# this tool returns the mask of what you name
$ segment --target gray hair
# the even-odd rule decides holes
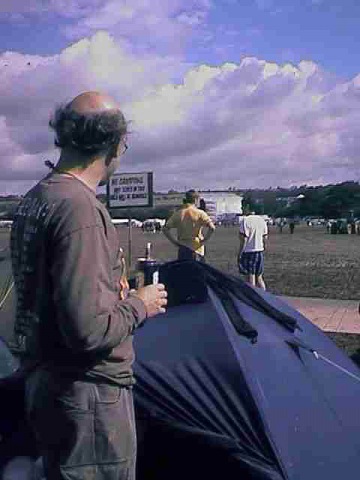
[[[96,113],[79,114],[67,105],[60,105],[56,109],[54,114],[49,122],[49,127],[55,131],[55,146],[62,148],[72,148],[89,157],[107,152],[109,148],[117,146],[121,140],[128,132],[128,124],[120,110],[105,111]]]

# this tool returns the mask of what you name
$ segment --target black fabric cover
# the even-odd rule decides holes
[[[0,378],[0,476],[1,479],[1,470],[9,460],[15,456],[29,456],[36,458],[38,455],[35,438],[26,419],[24,398],[25,392],[25,377],[21,371],[14,373],[10,378]],[[0,348],[2,352],[6,351],[10,353],[5,343],[0,340]]]
[[[294,309],[274,295],[252,287],[207,265],[201,264],[180,266],[176,261],[165,265],[169,281],[181,288],[180,277],[186,280],[185,291],[189,292],[189,277],[202,284],[193,286],[201,295],[194,297],[173,292],[176,306],[170,307],[166,313],[149,320],[141,329],[136,330],[134,341],[137,359],[134,366],[137,383],[134,388],[138,435],[137,480],[217,479],[235,480],[296,480],[321,479],[332,480],[357,478],[360,470],[360,370],[326,335]],[[9,380],[0,380],[1,404],[0,432],[3,436],[0,451],[0,465],[13,454],[36,455],[34,441],[24,422],[23,377],[17,374]]]
[[[139,435],[138,479],[224,479],[250,480],[254,479],[289,480],[357,478],[360,467],[360,418],[358,411],[360,396],[360,373],[358,367],[321,332],[298,312],[275,296],[252,287],[207,265],[197,264],[195,268],[204,269],[208,298],[200,303],[178,305],[168,309],[167,313],[150,320],[135,336],[136,361],[134,368],[137,383],[134,389]],[[236,311],[241,319],[240,326],[236,326]],[[167,264],[167,273],[170,278],[172,266]],[[256,337],[248,335],[248,328],[256,333]],[[178,272],[182,267],[172,261]],[[240,329],[243,320],[247,328]],[[230,297],[232,306],[226,305]]]
[[[208,293],[206,279],[206,272],[194,261],[177,261],[161,265],[159,271],[159,281],[165,284],[168,292],[168,308],[179,305],[205,302],[208,297]]]

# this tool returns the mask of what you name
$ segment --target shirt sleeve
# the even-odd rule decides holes
[[[263,235],[268,235],[268,227],[266,222],[264,220],[264,231]]]
[[[50,269],[50,274],[53,290],[53,299],[60,331],[66,346],[75,352],[98,352],[113,348],[126,339],[133,331],[146,317],[145,306],[139,297],[133,296],[121,301],[115,288],[112,273],[111,254],[104,231],[98,224],[78,229],[60,238],[53,247]]]
[[[208,214],[207,213],[202,211],[202,214],[201,219],[204,226],[214,227],[212,226],[214,226],[212,221]]]
[[[245,236],[246,238],[245,223],[244,218],[242,218],[241,220],[240,218],[239,225],[239,232],[240,234]]]

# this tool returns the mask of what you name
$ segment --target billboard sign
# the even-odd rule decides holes
[[[226,215],[230,218],[231,215],[236,216],[242,213],[242,201],[243,197],[234,193],[230,192],[200,192],[200,197],[204,199],[206,206],[206,210],[210,217],[214,220],[218,219],[222,215]]]
[[[141,173],[115,173],[110,179],[107,185],[107,204],[108,208],[117,208],[146,207],[153,207],[153,172],[143,172]]]

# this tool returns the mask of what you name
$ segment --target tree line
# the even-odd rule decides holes
[[[360,218],[360,184],[354,180],[340,183],[321,186],[310,186],[304,185],[287,188],[279,187],[275,188],[239,190],[231,187],[231,191],[243,196],[243,206],[247,205],[258,214],[266,214],[270,216],[291,218],[295,217],[344,218]],[[142,220],[149,218],[167,218],[173,211],[175,207],[167,206],[155,206],[151,208],[138,208],[124,209],[121,216],[125,218],[130,217]],[[20,199],[0,197],[0,218],[12,219]],[[98,194],[99,200],[106,204],[106,195]]]
[[[353,181],[348,181],[337,184],[332,184],[324,186],[311,186],[303,185],[299,187],[283,188],[261,190],[257,189],[244,191],[244,195],[243,204],[249,205],[252,210],[259,214],[265,214],[277,217],[316,217],[328,219],[331,218],[360,218],[360,183]]]

